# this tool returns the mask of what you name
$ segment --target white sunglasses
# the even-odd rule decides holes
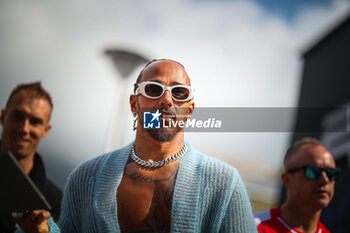
[[[155,99],[159,98],[163,95],[166,90],[168,90],[174,100],[184,102],[193,99],[194,91],[192,87],[184,85],[176,85],[168,87],[161,84],[157,82],[151,81],[147,81],[145,82],[137,83],[138,87],[135,92],[151,99]]]

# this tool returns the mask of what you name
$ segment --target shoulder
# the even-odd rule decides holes
[[[261,224],[260,223],[271,219],[271,209],[268,209],[268,210],[261,212],[254,213],[254,220],[256,224],[257,225]]]
[[[283,232],[287,229],[282,221],[280,215],[279,210],[280,206],[273,208],[262,212],[254,213],[254,220],[257,227],[259,233],[266,232],[272,233]]]
[[[76,178],[82,176],[95,176],[97,173],[101,166],[101,165],[106,158],[110,156],[110,153],[106,153],[99,156],[89,160],[82,163],[77,167],[73,170],[70,176],[72,178]]]
[[[238,170],[231,165],[230,165],[213,157],[210,156],[196,150],[190,143],[186,142],[186,143],[190,150],[192,158],[194,158],[194,161],[198,163],[198,166],[204,170],[204,174],[209,175],[207,176],[221,177],[236,178],[239,176]]]
[[[330,231],[325,227],[323,223],[322,223],[319,219],[318,230],[322,229],[322,233],[330,233]]]
[[[209,156],[196,150],[187,142],[186,143],[190,149],[189,151],[190,153],[188,157],[184,157],[186,164],[190,164],[187,168],[193,169],[197,169],[201,171],[196,174],[200,174],[203,184],[206,189],[211,188],[218,191],[227,189],[225,190],[231,193],[235,191],[236,187],[240,186],[242,182],[239,174],[236,168],[226,163],[215,158]]]
[[[113,168],[114,167],[118,167],[120,166],[120,162],[127,159],[132,143],[130,143],[130,144],[120,149],[115,150],[111,152],[105,153],[99,156],[84,162],[74,169],[70,176],[70,179],[72,179],[76,181],[81,181],[81,179],[94,178],[98,175],[101,170],[109,170]]]

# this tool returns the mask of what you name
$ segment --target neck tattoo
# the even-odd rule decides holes
[[[181,158],[187,153],[188,149],[187,145],[185,143],[183,147],[178,153],[177,153],[167,158],[160,161],[154,162],[145,161],[136,155],[134,148],[134,145],[132,148],[130,154],[133,161],[138,164],[145,167],[149,168],[153,168],[160,167],[169,163],[177,160]]]

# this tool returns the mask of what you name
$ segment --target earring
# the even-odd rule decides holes
[[[135,131],[137,129],[137,125],[138,115],[135,113],[133,113],[134,120],[133,123],[133,130]]]

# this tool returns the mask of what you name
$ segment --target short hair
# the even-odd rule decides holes
[[[185,70],[185,68],[180,62],[173,60],[169,59],[165,59],[161,58],[163,59],[155,59],[147,63],[144,68],[143,68],[138,76],[135,84],[134,85],[134,93],[135,93],[138,87],[138,82],[139,84],[142,77],[143,71],[149,66],[153,63],[159,61],[169,61],[174,62],[178,64]]]
[[[12,91],[7,101],[5,109],[6,108],[7,108],[9,104],[15,95],[22,91],[25,91],[29,93],[34,97],[38,98],[42,98],[46,100],[49,104],[51,108],[50,114],[49,118],[50,118],[53,107],[52,99],[51,98],[49,94],[42,86],[40,81],[36,82],[30,83],[23,83],[16,86]]]
[[[294,142],[293,145],[288,148],[284,157],[284,166],[286,166],[286,165],[291,158],[302,146],[307,145],[311,145],[316,146],[323,145],[320,141],[314,138],[308,137],[301,139]]]

